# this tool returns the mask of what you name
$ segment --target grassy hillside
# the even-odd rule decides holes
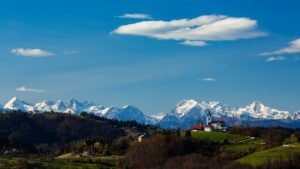
[[[245,140],[249,138],[244,136],[233,134],[232,134],[225,132],[208,132],[198,131],[196,132],[192,132],[192,137],[194,138],[201,139],[205,139],[210,141],[219,142],[224,142],[226,140],[230,142],[235,142]]]
[[[108,146],[121,138],[125,138],[127,142],[130,140],[126,138],[130,138],[134,139],[134,134],[138,135],[141,133],[146,133],[152,129],[156,131],[156,127],[142,125],[135,122],[122,122],[114,120],[111,120],[84,113],[80,116],[60,113],[52,113],[34,114],[13,112],[15,113],[0,113],[0,148],[4,147],[4,149],[0,149],[0,154],[3,154],[6,150],[10,150],[15,148],[24,153],[22,154],[35,153],[53,153],[72,149],[71,144],[76,145],[77,141],[85,140],[93,138],[105,146],[105,145],[109,144]],[[81,152],[83,147],[81,147]]]
[[[55,160],[62,161],[69,161],[86,162],[90,162],[100,164],[102,164],[106,166],[115,166],[116,162],[119,157],[119,156],[114,155],[108,156],[104,156],[96,155],[88,157],[83,157],[79,154],[68,153],[59,156],[55,158]]]
[[[269,160],[277,159],[281,158],[283,159],[287,159],[292,155],[296,153],[300,153],[300,143],[296,143],[298,144],[291,144],[287,146],[289,147],[283,146],[281,146],[270,149],[257,152],[254,153],[244,157],[238,160],[238,161],[242,163],[246,163],[250,164],[254,166],[261,164]]]
[[[55,160],[44,160],[36,159],[18,158],[14,158],[0,157],[0,169],[6,169],[9,167],[14,166],[14,168],[27,168],[52,169],[99,169],[99,168],[106,169],[114,168],[114,166],[102,164],[95,164],[92,162],[88,163],[84,162],[80,162]]]
[[[225,151],[245,151],[251,149],[262,149],[264,146],[264,141],[262,139],[256,138],[252,140],[245,140],[244,142],[240,142],[238,143],[225,145],[224,148]]]

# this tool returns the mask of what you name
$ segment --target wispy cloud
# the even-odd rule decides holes
[[[266,59],[266,62],[281,61],[286,60],[286,58],[282,56],[273,56],[275,57],[270,57]]]
[[[64,51],[63,54],[66,55],[73,55],[78,54],[78,51],[73,51],[75,50],[71,51]]]
[[[203,81],[211,82],[218,81],[214,78],[210,77],[208,77],[200,79]]]
[[[298,39],[297,39],[293,41],[289,42],[289,46],[275,51],[269,52],[265,52],[260,54],[260,55],[265,56],[272,55],[287,54],[300,53],[300,38]]]
[[[44,92],[44,90],[36,89],[26,88],[28,87],[23,86],[18,88],[17,87],[16,91],[21,92],[33,92],[40,93]]]
[[[130,14],[124,14],[120,16],[117,17],[122,18],[137,19],[152,19],[152,17],[148,14],[134,13]]]
[[[208,45],[207,44],[207,43],[203,41],[192,41],[188,40],[183,42],[180,44],[192,46],[196,46],[200,47]]]
[[[55,54],[41,49],[31,49],[19,48],[15,48],[11,50],[11,54],[12,53],[16,55],[26,56],[31,57],[41,57],[54,55]]]
[[[157,39],[162,40],[176,40],[185,41],[181,43],[187,45],[185,44],[193,45],[197,44],[198,46],[202,45],[207,41],[219,41],[232,40],[247,39],[259,37],[268,35],[267,33],[257,30],[257,21],[249,18],[239,17],[230,17],[222,15],[205,15],[190,19],[180,19],[168,21],[163,21],[159,20],[153,21],[143,21],[131,24],[119,26],[118,28],[113,31],[113,33],[123,35],[128,35],[143,36]]]

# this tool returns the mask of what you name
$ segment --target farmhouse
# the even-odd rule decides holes
[[[198,125],[193,126],[189,129],[192,131],[202,131],[203,129],[203,125],[201,120],[200,122],[199,120]]]
[[[212,120],[211,125],[215,130],[222,130],[226,131],[226,126],[224,121],[213,121]]]

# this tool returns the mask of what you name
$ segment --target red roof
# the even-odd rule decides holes
[[[202,130],[203,128],[201,124],[201,126],[199,125],[197,126],[193,126],[189,129],[192,130]]]
[[[221,124],[225,124],[225,122],[223,121],[212,121],[212,123]]]
[[[206,127],[211,127],[211,124],[210,123],[205,126]]]

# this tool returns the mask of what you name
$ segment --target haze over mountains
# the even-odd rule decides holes
[[[112,106],[113,107],[107,107],[100,104],[85,101],[84,103],[74,99],[51,101],[42,101],[32,104],[14,97],[3,106],[0,106],[0,111],[8,112],[15,111],[36,113],[51,112],[58,112],[76,114],[83,112],[91,113],[103,117],[110,119],[115,119],[125,121],[134,120],[140,123],[158,125],[164,128],[181,128],[185,129],[194,125],[200,120],[205,120],[205,116],[209,110],[215,119],[221,119],[230,124],[234,124],[239,123],[243,124],[251,122],[264,122],[265,125],[272,120],[272,124],[276,125],[283,121],[292,123],[299,122],[300,118],[300,111],[292,112],[279,110],[266,106],[260,102],[254,102],[248,105],[240,107],[234,107],[214,101],[209,102],[205,101],[199,102],[193,99],[180,101],[169,113],[152,115],[143,113],[138,107],[130,105],[121,108]],[[278,123],[274,123],[276,120]]]

